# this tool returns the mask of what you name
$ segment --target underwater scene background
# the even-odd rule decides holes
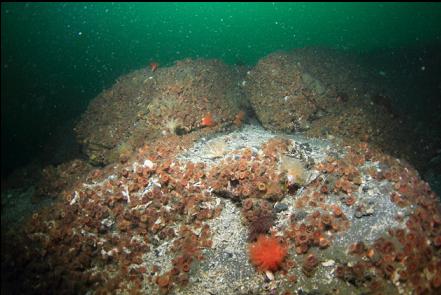
[[[441,5],[437,3],[2,3],[1,9],[2,267],[2,294],[76,293],[212,294],[438,294],[441,290],[441,77]]]

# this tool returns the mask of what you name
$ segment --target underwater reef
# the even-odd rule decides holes
[[[17,294],[416,294],[439,294],[441,288],[441,201],[417,170],[433,153],[415,156],[419,148],[415,143],[418,137],[402,116],[391,109],[388,98],[394,95],[352,57],[315,47],[285,52],[275,52],[261,59],[254,68],[228,66],[217,60],[181,60],[172,66],[141,69],[123,76],[94,99],[74,128],[85,157],[42,169],[41,175],[32,185],[2,191],[2,292]]]

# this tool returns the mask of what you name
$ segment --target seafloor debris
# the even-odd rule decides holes
[[[3,267],[8,269],[6,280],[20,280],[17,292],[43,293],[56,289],[61,293],[114,293],[227,294],[277,292],[361,293],[383,291],[389,294],[436,293],[440,289],[441,261],[441,212],[439,200],[413,168],[364,144],[343,147],[324,140],[272,133],[254,126],[246,125],[236,131],[215,136],[212,140],[226,143],[226,152],[214,157],[204,157],[210,141],[193,134],[164,137],[140,148],[125,161],[92,171],[89,177],[63,192],[58,203],[34,213],[21,230],[5,233],[2,242]],[[301,175],[309,175],[293,186],[289,170],[284,163],[291,156],[302,162]],[[249,240],[250,230],[263,235]],[[274,210],[277,202],[285,204],[284,210]]]

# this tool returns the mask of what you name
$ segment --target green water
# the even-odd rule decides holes
[[[54,131],[54,127],[67,120],[77,118],[87,106],[88,102],[104,88],[110,86],[117,77],[134,69],[145,67],[153,60],[162,66],[172,64],[175,60],[191,57],[219,58],[230,64],[253,64],[260,58],[276,50],[310,46],[321,46],[362,53],[388,49],[419,46],[441,42],[441,5],[436,3],[218,3],[2,3],[1,9],[2,75],[1,100],[2,114],[2,175],[13,168],[30,160]]]

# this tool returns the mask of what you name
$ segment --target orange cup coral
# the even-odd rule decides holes
[[[280,243],[277,238],[263,235],[260,235],[255,243],[252,243],[249,247],[250,261],[251,259],[252,264],[262,271],[274,271],[278,269],[281,263],[285,257],[287,253],[287,248]]]

